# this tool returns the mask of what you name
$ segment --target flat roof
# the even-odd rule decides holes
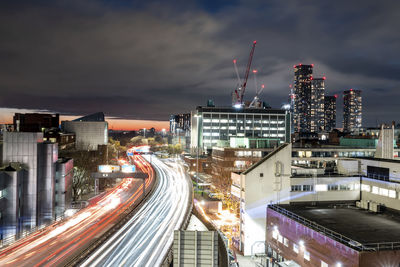
[[[331,205],[319,205],[315,206],[307,205],[278,205],[281,207],[309,220],[338,233],[363,244],[372,243],[395,242],[400,242],[400,215],[392,212],[376,213],[371,212],[351,206],[337,206],[335,209],[333,204]]]
[[[285,115],[287,111],[279,109],[263,108],[246,108],[248,107],[237,109],[239,108],[229,107],[210,107],[198,106],[196,109],[200,112],[210,112],[231,113],[255,113],[266,114],[275,113]]]

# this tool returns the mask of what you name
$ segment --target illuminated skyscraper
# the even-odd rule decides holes
[[[311,78],[311,91],[310,112],[310,116],[311,132],[320,132],[324,130],[325,123],[324,108],[325,81],[325,77],[323,78]]]
[[[336,101],[337,95],[333,95],[335,96],[325,96],[324,99],[324,111],[325,131],[329,132],[333,130],[336,126]]]
[[[343,111],[343,127],[344,131],[349,132],[353,131],[355,128],[359,128],[362,127],[362,103],[361,90],[357,90],[349,89],[351,90],[344,91],[344,95],[343,100],[344,100]]]
[[[294,66],[295,72],[293,91],[290,96],[292,100],[293,124],[294,132],[301,132],[305,133],[314,132],[320,132],[324,130],[325,121],[324,110],[325,81],[325,77],[321,78],[313,78],[312,74],[313,72],[313,65],[304,65],[300,64]]]
[[[306,65],[300,64],[294,66],[294,86],[293,84],[294,91],[294,95],[291,97],[294,97],[293,118],[293,122],[294,132],[311,132],[311,119],[310,115],[311,105],[311,84],[313,65]]]

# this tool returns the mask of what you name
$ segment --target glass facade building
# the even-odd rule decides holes
[[[224,143],[228,145],[231,137],[267,138],[272,140],[276,140],[278,145],[285,142],[289,142],[290,138],[290,113],[284,110],[269,109],[251,108],[238,109],[231,107],[222,108],[218,107],[199,107],[192,112],[191,149],[198,147],[202,150],[210,149],[218,144]]]

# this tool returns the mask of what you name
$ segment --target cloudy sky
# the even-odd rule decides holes
[[[261,97],[273,107],[279,107],[286,101],[293,78],[293,64],[315,64],[315,76],[326,76],[326,94],[338,94],[338,127],[341,127],[342,91],[351,88],[363,90],[364,126],[373,126],[378,122],[400,121],[400,52],[399,21],[400,1],[346,1],[292,0],[228,1],[140,1],[80,0],[26,1],[4,0],[0,4],[0,108],[42,109],[58,112],[67,115],[78,115],[101,111],[112,117],[137,120],[168,120],[170,114],[186,112],[212,98],[217,105],[229,105],[231,92],[237,84],[231,59],[237,58],[241,76],[244,71],[252,41],[258,41],[252,66],[259,70],[258,82],[267,85]],[[255,86],[251,76],[245,98],[249,100],[254,96]]]

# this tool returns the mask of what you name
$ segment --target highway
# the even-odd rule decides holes
[[[131,178],[122,179],[122,182],[96,201],[67,219],[63,221],[54,223],[40,231],[20,240],[13,244],[0,250],[0,266],[61,266],[68,262],[74,257],[78,255],[93,242],[115,225],[121,217],[121,213],[133,205],[137,205],[142,198],[143,185],[141,180],[135,180]],[[135,158],[135,164],[144,172],[148,173],[149,177],[146,181],[146,188],[148,191],[155,179],[152,167],[138,154]]]
[[[159,266],[173,241],[173,231],[178,229],[182,224],[188,208],[190,196],[190,192],[189,188],[190,182],[182,165],[178,160],[171,159],[167,160],[161,160],[152,156],[152,164],[156,171],[158,176],[159,184],[154,190],[154,192],[145,203],[127,223],[91,255],[81,266]],[[144,156],[149,160],[149,156]]]

